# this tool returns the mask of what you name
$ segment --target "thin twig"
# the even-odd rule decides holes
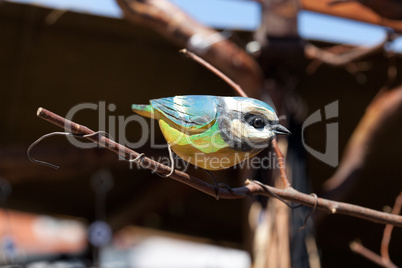
[[[356,253],[357,253],[366,258],[379,265],[380,266],[388,268],[398,268],[392,263],[386,263],[379,255],[362,245],[360,242],[355,241],[350,244],[350,246],[351,250]]]
[[[393,231],[394,226],[390,224],[387,224],[384,229],[383,238],[381,244],[381,256],[365,247],[361,243],[356,241],[351,243],[350,246],[351,250],[359,254],[377,264],[383,267],[392,268],[398,267],[390,260],[389,253],[389,245],[391,237],[392,229]],[[399,215],[401,210],[402,204],[402,191],[397,197],[393,208],[391,213],[394,215]]]
[[[285,186],[285,188],[290,187],[291,187],[291,185],[287,177],[286,170],[286,165],[285,160],[281,151],[280,150],[276,140],[275,138],[272,142],[272,146],[277,156],[278,161],[279,163],[279,167],[282,180]]]
[[[193,60],[202,65],[209,70],[226,82],[228,84],[239,93],[240,96],[244,97],[248,97],[246,93],[244,92],[242,88],[231,79],[216,68],[194,53],[186,49],[179,50],[181,54],[182,53],[188,58]]]
[[[389,224],[387,224],[384,229],[382,242],[381,243],[381,255],[384,260],[384,261],[389,262],[391,261],[389,255],[389,245],[391,237],[391,234],[394,226]],[[391,212],[391,213],[395,215],[399,215],[401,211],[402,203],[402,191],[397,197],[395,201],[394,206]]]
[[[374,222],[385,224],[389,223],[402,228],[402,217],[388,213],[382,212],[359,206],[315,197],[307,194],[301,193],[291,187],[280,189],[266,185],[263,187],[255,183],[251,182],[247,186],[231,189],[221,188],[220,198],[225,199],[236,199],[243,198],[247,195],[261,195],[270,196],[270,192],[286,200],[312,207],[316,206],[317,210],[319,210],[334,214],[342,214],[360,218]],[[85,135],[94,133],[94,131],[84,126],[66,119],[43,108],[39,108],[37,114],[41,118],[51,123],[68,130],[75,134],[81,134]],[[198,178],[183,172],[175,170],[173,174],[169,177],[178,181],[184,183],[213,197],[216,197],[216,189],[214,185],[209,184]],[[123,156],[129,160],[142,155],[104,136],[94,137],[90,135],[85,138],[94,142],[105,148]],[[168,174],[171,170],[169,167],[144,156],[140,158],[139,165],[162,174]],[[269,188],[268,192],[263,188]]]

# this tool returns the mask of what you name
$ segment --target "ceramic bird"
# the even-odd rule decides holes
[[[266,103],[256,99],[241,97],[227,97],[200,95],[188,95],[163,98],[151,100],[149,105],[132,105],[132,110],[143,116],[153,118],[159,121],[160,128],[167,142],[175,153],[184,160],[196,166],[209,170],[215,170],[226,169],[254,156],[269,145],[277,134],[291,134],[287,129],[278,123],[278,118],[274,110]]]

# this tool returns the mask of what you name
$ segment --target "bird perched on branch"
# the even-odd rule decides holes
[[[256,99],[241,97],[226,97],[199,95],[191,95],[189,96],[178,96],[151,100],[149,105],[132,105],[132,110],[143,116],[157,119],[165,139],[170,147],[179,157],[196,166],[209,170],[219,170],[233,166],[255,155],[268,146],[277,134],[291,134],[286,128],[279,124],[278,118],[274,110],[266,103]]]

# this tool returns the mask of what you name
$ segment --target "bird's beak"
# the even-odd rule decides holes
[[[274,133],[275,132],[277,134],[287,135],[291,135],[291,133],[288,129],[281,125],[279,124],[275,124],[277,125],[271,126],[271,127]]]

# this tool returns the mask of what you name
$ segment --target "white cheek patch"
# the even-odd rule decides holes
[[[249,125],[244,123],[240,120],[239,119],[235,119],[231,121],[230,129],[232,134],[238,138],[242,140],[248,140],[253,143],[262,143],[267,142],[274,136],[273,132],[269,130],[264,128],[265,129],[258,130]]]
[[[245,126],[240,120],[236,119],[235,119],[231,121],[231,126],[230,128],[232,133],[237,137],[241,139],[245,138],[249,136],[248,131],[248,130]]]

